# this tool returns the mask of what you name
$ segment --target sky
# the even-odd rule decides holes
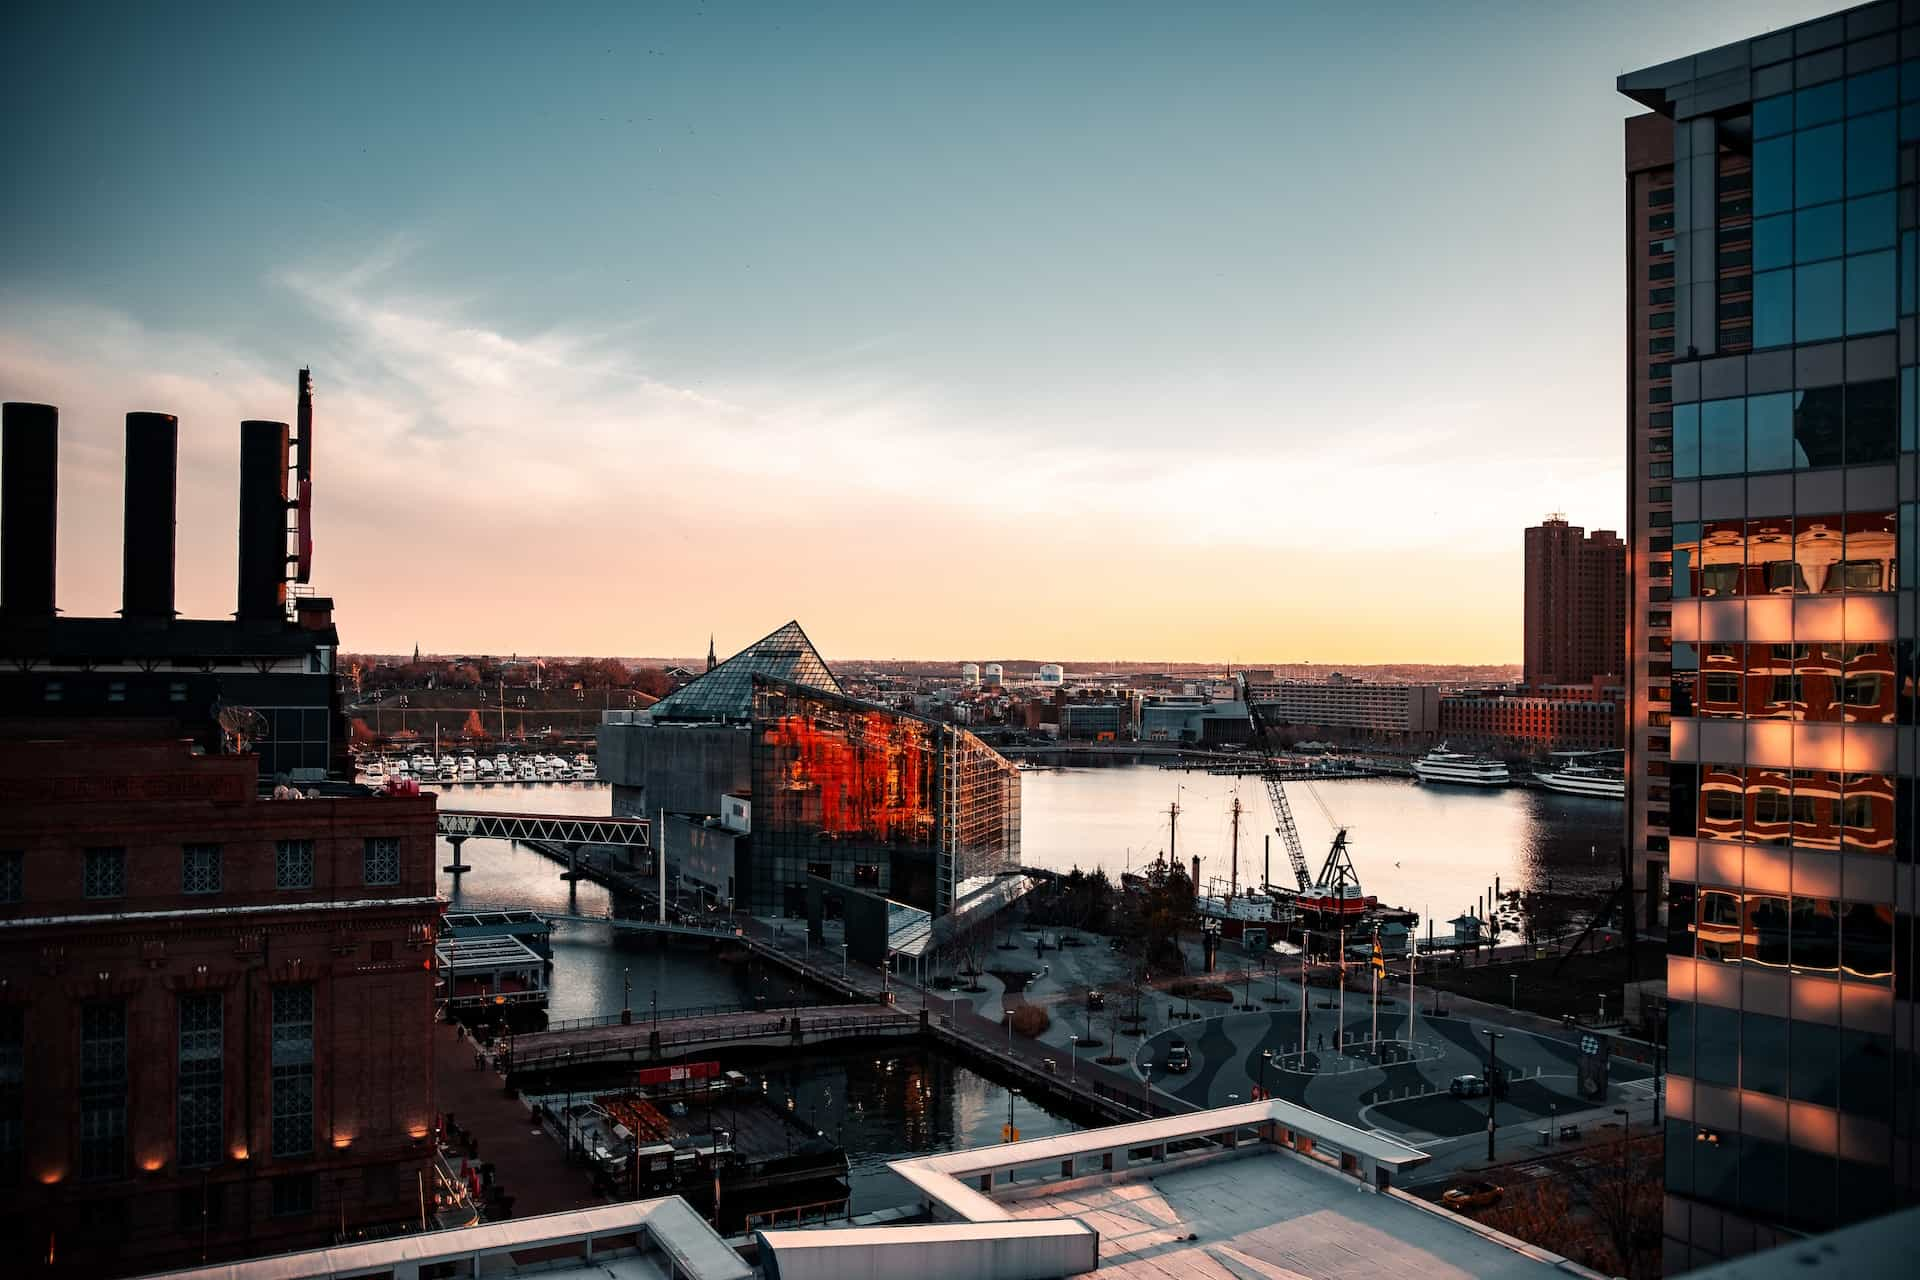
[[[70,616],[118,608],[124,412],[180,415],[179,608],[191,617],[233,612],[239,421],[293,418],[296,368],[314,368],[316,578],[351,650],[639,655],[729,652],[796,616],[828,655],[934,659],[1014,653],[1255,662],[1517,662],[1521,648],[1521,530],[1552,511],[1593,529],[1624,522],[1624,266],[1620,74],[1832,10],[1783,0],[1446,4],[807,4],[5,5],[0,40],[30,72],[0,79],[0,397],[61,406],[58,604]]]

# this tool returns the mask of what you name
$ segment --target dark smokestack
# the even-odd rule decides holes
[[[175,613],[175,572],[178,418],[168,414],[135,412],[126,414],[123,580],[123,618],[170,621]]]
[[[0,613],[15,621],[52,617],[54,608],[57,505],[57,407],[33,403],[7,402],[0,420],[0,547]]]
[[[290,431],[286,423],[263,421],[242,422],[238,595],[237,617],[243,621],[284,621],[287,571],[287,491]]]

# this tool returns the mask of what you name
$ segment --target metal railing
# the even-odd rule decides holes
[[[539,1034],[626,1025],[641,1026],[704,1017],[752,1013],[763,1013],[772,1018],[775,1014],[763,1006],[741,1002],[660,1009],[656,1013],[651,1009],[632,1008],[630,1020],[619,1013],[550,1021]],[[775,1008],[799,1008],[809,1010],[834,1007],[812,1004],[795,1006],[784,1002]]]
[[[869,1032],[918,1032],[918,1020],[901,1014],[873,1014],[811,1019],[767,1016],[753,1021],[716,1026],[651,1029],[650,1023],[635,1021],[636,1035],[589,1040],[527,1052],[509,1040],[505,1068],[512,1073],[611,1056],[649,1054],[671,1047],[732,1040],[829,1033],[854,1034]]]

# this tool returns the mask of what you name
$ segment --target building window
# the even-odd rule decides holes
[[[0,903],[16,903],[24,900],[24,850],[0,850]]]
[[[275,1177],[272,1181],[272,1214],[277,1217],[299,1216],[312,1213],[314,1206],[314,1177],[310,1173]]]
[[[80,1077],[80,1177],[90,1180],[106,1180],[126,1176],[127,1069],[126,1013],[123,1001],[103,1001],[84,1004],[81,1011]]]
[[[282,890],[312,888],[314,881],[314,843],[307,840],[283,840],[276,843],[276,888]]]
[[[1648,379],[1666,379],[1671,377],[1671,362],[1650,362],[1648,369]]]
[[[1648,328],[1657,330],[1674,328],[1674,314],[1670,312],[1651,314],[1648,318]]]
[[[185,993],[179,999],[178,1126],[178,1162],[181,1167],[203,1167],[220,1161],[224,1150],[223,1113],[223,996],[218,991]]]
[[[1662,188],[1653,188],[1649,190],[1647,199],[1649,206],[1658,207],[1663,207],[1672,205],[1674,198],[1674,189],[1670,186]]]
[[[1648,242],[1648,254],[1656,256],[1673,254],[1677,240],[1670,238],[1652,240]]]
[[[313,1151],[314,991],[312,985],[285,985],[273,987],[271,1063],[272,1075],[272,1153],[277,1157],[308,1155]]]
[[[61,702],[64,698],[64,686],[62,681],[56,680],[47,680],[43,687],[43,700],[50,703]]]
[[[1672,463],[1669,459],[1665,461],[1657,461],[1649,463],[1648,473],[1650,478],[1670,478],[1672,474]]]
[[[1648,230],[1653,232],[1671,230],[1675,224],[1675,218],[1673,212],[1666,212],[1649,215],[1648,222]]]
[[[125,895],[125,850],[117,847],[85,849],[83,869],[83,896],[90,899],[103,899],[118,898]]]
[[[187,700],[188,687],[186,681],[174,681],[169,683],[169,701],[181,704]]]
[[[217,845],[188,845],[183,848],[183,865],[182,892],[189,894],[213,894],[221,891],[222,883],[221,847]]]
[[[1670,387],[1654,387],[1649,390],[1649,403],[1656,404],[1670,403],[1672,398],[1672,391]]]
[[[1648,269],[1648,280],[1670,280],[1674,278],[1675,264],[1671,261],[1651,264]]]
[[[370,837],[365,840],[363,861],[364,883],[368,885],[397,885],[400,881],[399,839],[395,837]]]
[[[1670,335],[1663,335],[1650,338],[1648,347],[1649,353],[1654,355],[1671,354],[1674,350],[1674,337]]]

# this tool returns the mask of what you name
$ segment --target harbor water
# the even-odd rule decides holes
[[[1584,891],[1616,883],[1622,809],[1615,803],[1528,789],[1436,788],[1395,778],[1288,784],[1288,796],[1312,868],[1325,856],[1335,821],[1346,826],[1364,891],[1443,923],[1499,878],[1502,887]],[[1168,847],[1168,806],[1179,803],[1178,857],[1202,857],[1201,880],[1231,876],[1231,803],[1241,800],[1240,882],[1259,882],[1265,836],[1274,826],[1261,781],[1131,764],[1101,768],[1034,769],[1023,774],[1023,861],[1052,869],[1138,869]],[[1008,1116],[1009,1090],[935,1050],[918,1047],[872,1057],[825,1053],[740,1063],[779,1102],[791,1097],[795,1114],[846,1146],[851,1164],[853,1213],[889,1207],[908,1198],[907,1189],[884,1165],[905,1155],[997,1141]],[[753,964],[728,962],[710,951],[621,936],[605,925],[562,923],[553,934],[550,1016],[555,1020],[618,1013],[626,1000],[635,1013],[805,998],[788,978]],[[608,892],[589,882],[563,883],[558,865],[539,854],[501,841],[472,840],[463,847],[469,866],[458,888],[443,870],[439,885],[455,910],[518,906],[555,914],[598,914],[609,909]],[[589,815],[610,813],[610,790],[600,784],[565,782],[438,787],[443,807]],[[1062,1132],[1074,1124],[1015,1096],[1012,1117],[1024,1138]],[[1269,857],[1274,882],[1291,882],[1288,860],[1275,835]]]

